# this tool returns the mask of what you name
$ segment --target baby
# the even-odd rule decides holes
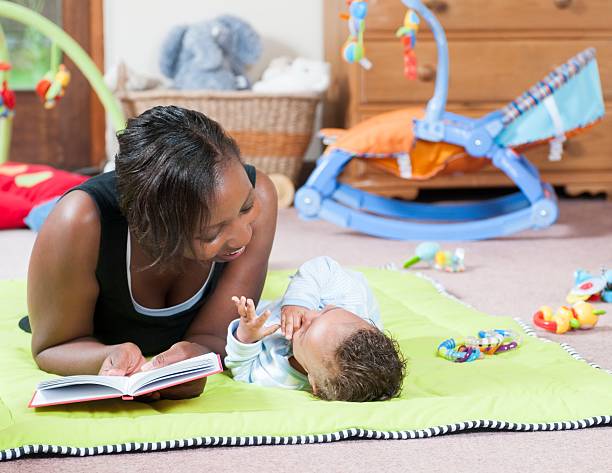
[[[399,394],[405,371],[405,362],[395,341],[383,333],[378,306],[371,290],[362,274],[344,269],[330,257],[318,257],[303,264],[293,277],[283,298],[269,304],[261,315],[257,316],[252,299],[233,297],[240,319],[234,320],[228,328],[225,364],[236,380],[266,386],[308,390],[321,399],[360,402],[391,399]]]

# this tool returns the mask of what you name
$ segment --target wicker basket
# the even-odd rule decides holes
[[[303,94],[281,95],[265,94],[246,91],[186,91],[163,89],[145,91],[119,91],[117,95],[127,117],[137,116],[146,110],[158,105],[174,105],[199,111],[219,122],[230,135],[237,141],[244,161],[250,163],[268,174],[279,173],[288,176],[295,184],[303,163],[303,158],[312,137],[316,107],[322,97],[318,94]]]

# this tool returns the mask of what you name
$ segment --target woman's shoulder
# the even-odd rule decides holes
[[[96,287],[95,276],[95,270],[98,259],[100,239],[100,221],[95,203],[84,191],[72,191],[61,199],[47,218],[40,231],[33,247],[28,273],[28,286],[45,288],[38,297],[51,297],[48,291],[59,291],[68,285],[74,288]]]
[[[264,205],[273,207],[275,213],[276,212],[277,202],[277,196],[276,189],[272,181],[267,174],[253,168],[256,174],[255,183],[255,191],[258,196],[261,200]]]
[[[100,217],[97,205],[89,194],[81,190],[75,190],[63,196],[48,217],[41,230],[38,239],[51,243],[56,251],[66,254],[80,252],[97,256],[101,229]]]
[[[117,181],[115,171],[111,171],[94,177],[85,182],[68,193],[64,198],[77,191],[81,191],[87,194],[96,206],[101,218],[106,219],[120,215],[118,200]]]

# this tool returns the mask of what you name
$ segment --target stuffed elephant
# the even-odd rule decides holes
[[[163,74],[172,80],[176,89],[207,89],[228,90],[249,88],[250,85],[245,75],[245,67],[258,61],[262,49],[259,35],[248,23],[232,15],[223,15],[213,19],[188,26],[177,26],[171,30],[162,46],[160,61],[160,67]]]

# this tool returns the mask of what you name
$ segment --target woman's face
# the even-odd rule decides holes
[[[205,261],[229,262],[243,254],[252,237],[253,229],[253,224],[260,212],[260,202],[242,164],[235,159],[223,169],[217,189],[216,202],[212,207],[208,224],[201,228],[194,241],[195,259]]]

